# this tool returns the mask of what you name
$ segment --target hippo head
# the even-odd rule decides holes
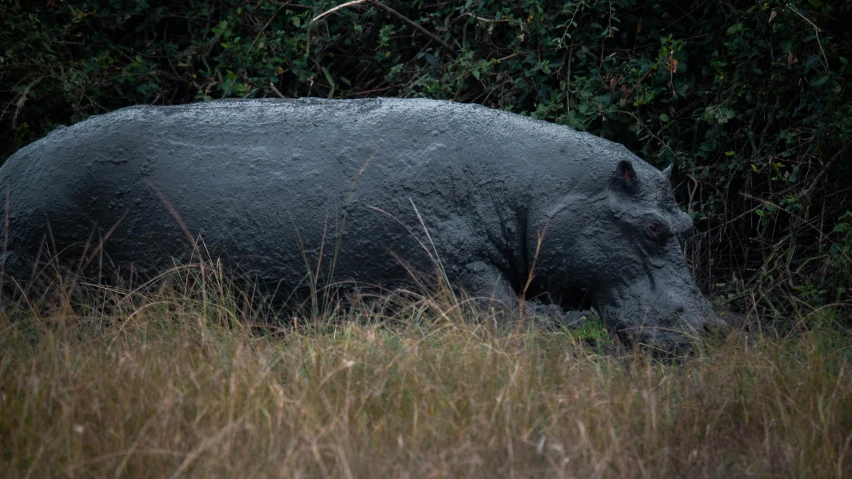
[[[686,263],[684,244],[693,227],[693,220],[677,206],[671,187],[671,166],[662,172],[644,162],[624,160],[618,162],[607,187],[609,191],[602,224],[612,239],[605,267],[598,270],[607,272],[597,276],[591,289],[594,303],[609,330],[617,335],[622,342],[629,345],[643,345],[667,352],[677,351],[700,335],[728,330],[728,326],[713,309],[696,284]]]
[[[686,263],[684,244],[693,227],[692,219],[679,208],[674,198],[671,182],[671,166],[662,172],[625,151],[621,157],[599,174],[594,191],[582,198],[564,199],[549,217],[548,234],[555,250],[562,249],[562,258],[552,257],[561,269],[550,273],[571,276],[565,284],[579,286],[600,314],[610,332],[626,344],[647,347],[666,353],[677,352],[696,338],[709,332],[726,331],[730,328],[715,312],[696,284]],[[556,238],[574,238],[571,242],[558,244]]]

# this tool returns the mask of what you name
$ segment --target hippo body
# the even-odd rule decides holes
[[[0,170],[0,188],[8,217],[5,274],[25,282],[31,278],[35,261],[48,255],[107,268],[132,269],[148,276],[189,258],[194,243],[225,264],[287,294],[329,280],[393,288],[421,275],[435,277],[436,265],[442,267],[451,284],[477,297],[490,298],[515,307],[532,273],[526,296],[545,296],[561,306],[576,306],[585,300],[595,306],[609,328],[624,340],[654,343],[665,349],[684,343],[689,334],[719,321],[695,284],[683,257],[682,236],[692,228],[692,220],[676,206],[668,176],[617,144],[570,128],[475,105],[415,99],[327,100],[322,99],[222,101],[171,107],[137,106],[101,115],[59,130],[15,153]]]

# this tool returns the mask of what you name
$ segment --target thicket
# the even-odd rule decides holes
[[[219,0],[53,0],[5,1],[0,9],[0,154],[3,158],[56,127],[131,104],[175,104],[229,97],[302,97],[356,98],[377,96],[426,97],[485,104],[585,130],[622,143],[656,166],[677,165],[676,186],[681,203],[694,218],[698,229],[688,251],[701,284],[740,311],[753,310],[765,318],[795,317],[828,304],[852,305],[852,216],[849,138],[852,131],[852,1],[806,0],[752,2],[603,0],[554,2],[546,0],[354,2],[312,22],[342,1]]]

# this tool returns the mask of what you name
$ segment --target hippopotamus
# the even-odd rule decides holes
[[[669,175],[637,157],[622,145],[559,125],[477,105],[419,99],[298,99],[230,100],[175,106],[134,106],[98,116],[58,130],[18,151],[0,168],[0,198],[4,199],[4,272],[22,283],[32,279],[36,264],[49,256],[77,267],[97,263],[100,270],[123,270],[150,277],[201,251],[281,294],[292,295],[320,284],[397,289],[439,275],[457,291],[516,310],[524,299],[538,298],[566,309],[590,304],[599,312],[609,331],[628,344],[646,344],[668,351],[682,346],[704,330],[721,330],[725,325],[698,288],[685,261],[684,242],[694,223],[676,204]]]

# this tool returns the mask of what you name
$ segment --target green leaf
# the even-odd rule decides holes
[[[661,121],[665,123],[669,122],[670,119],[669,118],[666,114],[662,113],[659,115]]]
[[[334,93],[336,88],[336,85],[330,73],[326,67],[322,67],[322,72],[323,72],[326,79],[329,83],[331,88],[328,97],[329,99],[333,98]]]
[[[602,95],[596,96],[594,97],[594,101],[602,106],[606,106],[610,104],[612,100],[610,95],[608,94],[604,94],[606,95]]]
[[[742,24],[738,23],[733,25],[727,29],[726,34],[728,36],[744,31],[745,29]]]
[[[809,83],[811,87],[815,87],[819,86],[823,84],[829,79],[829,75],[822,75],[813,81]]]
[[[833,243],[830,248],[829,253],[831,257],[832,258],[836,258],[839,252],[840,252],[841,246],[837,243]]]

